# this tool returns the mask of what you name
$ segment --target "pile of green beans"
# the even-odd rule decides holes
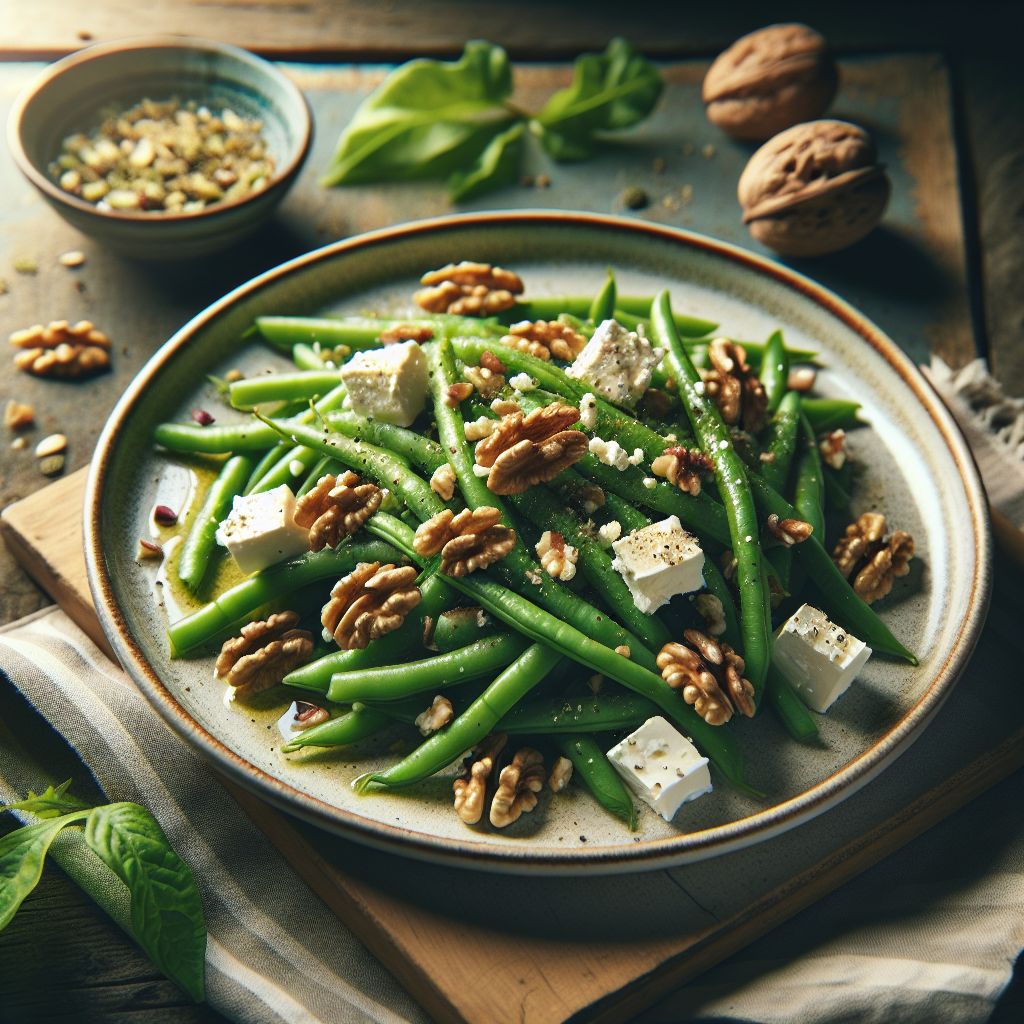
[[[816,721],[772,661],[772,591],[799,586],[799,572],[815,580],[830,616],[879,652],[917,661],[843,579],[825,548],[825,504],[843,505],[849,480],[824,471],[816,439],[823,433],[857,426],[858,403],[807,397],[789,388],[791,363],[814,361],[812,351],[788,349],[779,330],[762,345],[743,344],[766,392],[769,420],[757,438],[735,436],[705,393],[699,366],[706,365],[708,339],[718,324],[674,312],[665,290],[652,298],[620,296],[612,271],[596,295],[523,300],[495,318],[419,315],[415,319],[259,317],[254,328],[265,341],[292,356],[296,371],[238,380],[225,389],[232,407],[253,412],[252,421],[236,425],[159,424],[155,441],[169,451],[226,456],[183,545],[178,574],[195,591],[210,564],[216,529],[237,494],[254,494],[287,483],[300,498],[324,476],[354,469],[390,492],[389,503],[339,546],[270,567],[226,591],[167,631],[175,657],[207,646],[247,621],[299,600],[311,583],[339,578],[364,561],[417,564],[421,600],[398,629],[358,650],[332,652],[288,673],[285,685],[322,696],[343,710],[282,746],[284,752],[356,743],[396,723],[411,723],[437,693],[449,695],[455,717],[390,769],[361,776],[353,785],[361,794],[414,785],[450,765],[491,732],[544,738],[572,763],[577,776],[603,807],[635,829],[635,802],[603,752],[610,744],[598,737],[632,730],[654,715],[667,714],[731,784],[751,794],[735,730],[711,726],[661,678],[655,656],[685,628],[701,623],[690,603],[674,601],[656,614],[642,615],[575,496],[596,483],[605,494],[598,521],[617,521],[624,532],[643,529],[658,518],[675,514],[705,547],[705,586],[723,605],[721,638],[745,658],[747,678],[796,741],[817,737]],[[645,466],[619,470],[589,453],[552,480],[505,499],[493,494],[475,470],[463,419],[498,416],[476,396],[458,406],[448,403],[449,389],[489,350],[512,374],[529,374],[534,390],[505,392],[527,413],[559,402],[576,406],[593,388],[558,364],[500,344],[510,322],[560,318],[588,337],[609,317],[631,330],[641,328],[668,354],[653,378],[672,404],[662,423],[597,396],[594,435],[642,452]],[[338,365],[353,352],[379,348],[382,330],[406,323],[429,328],[434,338],[425,343],[432,403],[414,430],[342,409],[347,394]],[[455,578],[439,574],[440,557],[422,559],[413,543],[414,527],[442,511],[493,507],[517,536],[513,550],[486,570]],[[649,465],[673,444],[699,448],[714,460],[714,474],[696,497],[650,474]],[[579,576],[570,587],[543,572],[524,540],[523,529],[534,539],[545,530],[556,531],[577,550]],[[813,534],[794,549],[773,545],[764,528],[768,513],[810,522]],[[427,481],[445,465],[454,471],[456,492],[445,501]],[[728,581],[715,560],[726,553],[735,561]],[[594,672],[594,693],[581,680]]]

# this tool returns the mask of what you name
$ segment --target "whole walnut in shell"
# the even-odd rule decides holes
[[[890,183],[883,166],[876,162],[876,146],[868,133],[858,126],[838,120],[819,120],[793,126],[768,141],[754,153],[740,178],[737,196],[744,211],[743,218],[754,239],[785,256],[804,257],[821,255],[844,248],[866,236],[880,222],[890,196]]]
[[[819,33],[802,24],[777,24],[755,31],[739,39],[715,60],[704,79],[702,94],[708,119],[732,137],[754,141],[762,141],[795,124],[819,117],[833,100],[837,86],[837,73],[825,40]]]

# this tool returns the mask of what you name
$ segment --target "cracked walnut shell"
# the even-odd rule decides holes
[[[320,478],[315,487],[297,501],[294,514],[295,524],[309,529],[310,551],[317,552],[326,547],[335,548],[341,541],[355,533],[380,507],[383,492],[374,484],[362,482],[361,477],[353,472],[347,471],[337,478],[329,474]]]
[[[502,733],[488,735],[476,745],[464,760],[465,776],[454,781],[453,786],[455,797],[454,804],[456,812],[466,824],[477,824],[482,816],[485,800],[488,777],[493,769],[495,760],[501,752],[507,741],[507,735]]]
[[[744,211],[743,218],[754,239],[783,255],[798,257],[818,256],[844,248],[866,236],[880,222],[890,196],[890,183],[883,166],[877,163],[875,143],[864,129],[850,123],[833,120],[820,120],[799,124],[775,136],[754,153],[738,181],[738,199]]]
[[[330,599],[323,609],[321,620],[324,627],[331,633],[342,650],[364,649],[370,641],[390,633],[401,625],[407,613],[421,602],[420,589],[413,585],[418,571],[412,566],[397,567],[393,564],[359,563],[351,573],[340,580],[333,588]]]
[[[522,281],[516,274],[488,264],[463,261],[423,275],[420,283],[426,287],[415,293],[414,300],[420,307],[432,312],[456,315],[486,317],[515,306],[515,296],[525,290]]]
[[[500,773],[498,786],[492,801],[489,818],[492,825],[499,828],[505,827],[515,821],[525,812],[531,811],[538,803],[536,794],[544,787],[545,775],[542,753],[525,746],[516,753],[511,764],[507,765]]]
[[[552,357],[568,362],[573,361],[585,348],[587,341],[586,337],[565,322],[537,320],[533,322],[525,320],[508,327],[509,333],[500,339],[502,344],[549,362]]]
[[[248,623],[241,628],[241,636],[226,640],[215,662],[215,676],[235,688],[235,695],[244,697],[266,690],[278,684],[290,671],[309,660],[314,648],[312,635],[307,631],[294,628],[299,621],[299,615],[291,610],[271,615],[267,620]]]
[[[414,548],[422,557],[430,557],[440,551],[442,560],[440,570],[442,575],[461,577],[488,566],[507,555],[516,544],[516,531],[500,524],[501,511],[488,505],[474,510],[466,509],[457,514],[447,509],[435,515],[418,527],[414,537]]]
[[[835,95],[838,79],[825,39],[813,29],[801,24],[777,24],[752,32],[738,40],[716,58],[705,76],[701,92],[708,119],[732,137],[753,141],[763,141],[793,125],[820,117]]]

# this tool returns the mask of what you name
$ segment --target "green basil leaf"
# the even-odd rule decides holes
[[[131,924],[136,939],[158,968],[168,977],[182,986],[198,1003],[204,999],[204,963],[207,933],[198,891],[192,872],[171,847],[155,819],[143,808],[133,803],[116,803],[95,808],[89,813],[85,830],[86,843],[128,887],[131,897]]]
[[[579,160],[591,156],[597,142],[593,133],[625,128],[645,118],[652,110],[662,91],[663,81],[657,68],[636,51],[632,44],[618,36],[611,41],[603,54],[586,54],[575,60],[573,85],[554,94],[531,125],[531,129],[539,138],[545,149],[557,160]]]
[[[54,838],[65,826],[84,819],[89,812],[77,811],[66,815],[20,828],[0,839],[0,930],[6,927],[23,901],[31,892],[39,881],[47,851]]]
[[[516,179],[519,169],[525,123],[521,121],[494,137],[467,172],[455,171],[449,181],[449,194],[453,202],[469,199],[488,191],[510,183]]]
[[[82,803],[72,797],[65,797],[65,793],[73,780],[69,780],[55,788],[51,785],[42,794],[38,795],[31,791],[28,797],[14,803],[0,807],[0,811],[9,810],[23,810],[33,814],[37,817],[43,819],[53,818],[76,810],[87,809],[88,805]]]
[[[457,63],[418,58],[396,68],[360,106],[340,137],[332,162],[320,183],[326,185],[445,176],[473,161],[481,153],[495,134],[502,131],[516,116],[503,105],[513,89],[511,71],[506,51],[483,40],[467,42],[463,55]]]

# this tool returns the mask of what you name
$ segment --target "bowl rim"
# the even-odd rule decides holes
[[[271,62],[240,47],[218,41],[195,37],[153,34],[110,41],[83,48],[47,66],[23,88],[14,101],[7,120],[7,141],[12,157],[24,176],[51,201],[100,218],[132,224],[171,224],[215,218],[270,193],[278,186],[294,177],[309,155],[313,138],[313,119],[308,100],[296,84]],[[302,114],[299,143],[287,162],[277,168],[263,189],[225,203],[218,203],[193,213],[171,213],[156,211],[150,216],[114,210],[99,210],[96,206],[61,189],[29,159],[22,141],[25,113],[32,100],[44,89],[71,68],[121,52],[144,49],[170,49],[212,52],[233,57],[254,65],[274,79],[299,102],[298,107]]]
[[[871,321],[831,291],[791,268],[745,249],[694,232],[630,218],[575,211],[517,210],[447,215],[379,229],[342,240],[293,258],[237,287],[191,319],[157,351],[124,392],[100,435],[87,482],[83,523],[89,584],[103,629],[126,670],[168,724],[234,782],[282,810],[342,836],[378,849],[448,865],[502,873],[558,875],[607,874],[661,869],[725,854],[789,830],[854,794],[907,749],[940,708],[970,658],[985,623],[991,590],[991,534],[985,493],[969,447],[947,408],[910,359]],[[937,427],[958,469],[968,503],[974,543],[974,564],[967,615],[944,663],[936,668],[932,683],[889,732],[821,782],[790,799],[724,825],[625,847],[600,847],[566,851],[486,846],[464,839],[447,839],[356,815],[303,792],[251,764],[199,725],[168,691],[136,643],[115,600],[113,584],[103,554],[101,520],[105,485],[117,443],[126,421],[154,378],[195,332],[265,286],[316,263],[359,248],[393,244],[404,239],[464,228],[526,224],[631,232],[707,252],[769,277],[820,305],[866,341],[902,377]]]

